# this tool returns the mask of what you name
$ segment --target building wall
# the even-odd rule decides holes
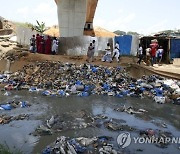
[[[106,48],[107,42],[109,42],[113,44],[113,38],[97,37],[85,36],[78,36],[76,37],[69,37],[63,38],[62,36],[59,40],[59,49],[58,54],[65,55],[77,55],[75,56],[82,55],[86,55],[87,53],[88,47],[90,43],[94,40],[96,41],[96,51],[95,56],[103,54]]]
[[[124,36],[116,36],[115,38],[115,42],[119,41],[117,42],[119,42],[120,50],[120,54],[123,55],[129,55],[136,56],[137,54],[138,49],[139,45],[139,40],[138,36],[126,35],[122,35]]]
[[[170,59],[179,58],[180,58],[180,39],[171,39],[170,42]]]
[[[132,37],[131,50],[130,55],[136,56],[137,54],[138,49],[139,47],[139,43],[140,41],[138,36],[133,35]]]
[[[36,33],[34,30],[33,32],[31,28],[27,28],[22,26],[17,26],[15,32],[16,30],[17,42],[23,45],[29,45],[30,43],[30,39],[34,33],[35,35]]]

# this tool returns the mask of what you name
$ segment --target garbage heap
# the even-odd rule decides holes
[[[0,75],[0,82],[6,85],[4,90],[26,89],[32,92],[39,92],[45,96],[53,96],[66,97],[72,95],[77,95],[82,97],[86,97],[93,94],[114,96],[120,98],[128,96],[133,97],[147,97],[152,98],[158,103],[169,103],[180,104],[180,82],[176,80],[169,79],[159,76],[155,75],[149,76],[144,76],[140,79],[136,79],[129,76],[127,72],[123,68],[119,67],[110,67],[98,66],[90,64],[86,64],[78,65],[66,63],[56,62],[51,62],[47,61],[45,62],[36,62],[33,64],[24,65],[23,70],[20,70],[12,74],[4,74]]]
[[[86,138],[82,137],[70,139],[63,136],[59,136],[56,141],[50,146],[44,149],[42,153],[44,154],[48,154],[53,153],[51,154],[60,153],[64,153],[62,154],[69,153],[75,154],[80,153],[98,153],[102,154],[106,153],[117,154],[118,152],[113,148],[113,144],[109,144],[108,142],[110,142],[110,137],[105,136],[90,138]]]
[[[60,153],[64,154],[69,153],[73,154],[82,153],[90,153],[109,154],[113,154],[124,153],[123,149],[121,149],[116,145],[112,143],[113,139],[110,137],[106,136],[102,136],[90,138],[81,137],[75,138],[71,138],[63,136],[59,136],[61,137],[57,137],[56,141],[45,148],[42,152],[42,154],[55,154]],[[160,148],[168,148],[166,147],[170,144],[168,142],[164,143],[161,141],[165,141],[166,138],[169,137],[168,138],[172,137],[172,134],[168,132],[160,131],[155,131],[151,129],[147,129],[149,130],[141,130],[139,133],[139,137],[146,139],[146,140],[150,138],[155,138],[158,140],[154,141],[154,145]],[[137,149],[137,151],[143,152],[143,149]],[[119,146],[121,147],[121,142]]]

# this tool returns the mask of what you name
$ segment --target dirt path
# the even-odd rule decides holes
[[[148,66],[142,63],[141,65],[137,65],[136,63],[137,59],[136,57],[124,56],[120,58],[120,63],[118,63],[114,60],[112,63],[104,62],[101,61],[101,57],[96,57],[96,61],[91,64],[105,66],[109,67],[126,66],[132,66],[138,68],[136,69],[145,70],[146,72],[150,72],[150,74],[156,74],[170,78],[176,79],[180,80],[180,67],[178,66],[172,65],[168,65],[164,64],[160,66],[156,65],[154,67]],[[10,72],[14,72],[22,69],[24,65],[31,63],[38,62],[49,61],[53,61],[57,62],[58,61],[66,63],[74,63],[78,65],[86,63],[86,56],[72,56],[58,55],[54,55],[36,54],[28,53],[25,57],[21,57],[21,58],[12,62],[10,68]],[[0,63],[0,70],[2,74],[5,70],[7,63],[7,61],[5,60],[1,60]]]
[[[36,54],[29,53],[26,57],[23,57],[18,60],[15,60],[15,61],[11,63],[10,72],[14,72],[22,69],[24,65],[31,63],[33,63],[39,61],[39,62],[46,61],[58,61],[66,63],[74,63],[79,65],[82,64],[87,63],[86,60],[86,56],[72,56],[54,55]],[[122,57],[119,64],[115,60],[111,63],[103,62],[101,61],[101,57],[96,57],[96,58],[95,62],[92,62],[92,64],[97,65],[107,66],[110,67],[123,66],[134,62],[135,60],[135,58],[129,57]],[[1,60],[0,63],[0,70],[1,72],[5,71],[6,61],[7,60]]]

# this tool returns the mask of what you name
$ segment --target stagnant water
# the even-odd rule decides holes
[[[73,96],[65,98],[51,97],[46,97],[36,93],[30,93],[26,91],[13,91],[10,96],[4,96],[3,90],[0,94],[0,103],[2,104],[13,99],[18,100],[24,100],[29,102],[33,105],[28,108],[17,108],[10,111],[4,111],[0,110],[0,115],[5,114],[12,115],[16,115],[25,113],[30,115],[29,120],[13,121],[8,124],[4,125],[0,125],[0,143],[5,143],[11,148],[15,147],[19,149],[25,153],[40,153],[46,146],[55,141],[57,137],[62,135],[70,137],[85,137],[104,136],[102,135],[111,136],[114,138],[113,144],[118,147],[116,140],[117,136],[124,131],[112,131],[104,127],[99,128],[93,127],[88,128],[79,130],[68,130],[64,131],[48,136],[36,137],[30,134],[44,121],[53,115],[65,113],[70,111],[75,112],[81,110],[85,110],[91,114],[94,115],[102,114],[110,118],[125,120],[129,126],[137,128],[137,130],[145,130],[151,128],[155,130],[162,130],[170,132],[176,137],[180,136],[180,107],[172,104],[158,104],[147,98],[143,99],[137,98],[119,98],[107,96],[100,96],[94,95],[87,97],[83,97]],[[172,144],[165,148],[160,148],[152,144],[140,144],[130,143],[132,144],[123,150],[126,153],[148,153],[150,154],[155,153],[180,153],[179,144]],[[113,110],[123,105],[130,106],[137,108],[145,109],[149,112],[145,115],[133,115],[123,112],[118,112]],[[165,128],[158,126],[153,122],[163,122],[167,124],[167,128]],[[133,136],[138,136],[138,131],[132,131],[131,134]],[[137,149],[144,150],[141,152]]]

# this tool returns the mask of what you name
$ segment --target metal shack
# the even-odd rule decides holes
[[[144,49],[144,55],[146,54],[145,51],[146,47],[147,49],[151,43],[151,40],[155,39],[159,40],[158,41],[159,46],[162,46],[164,50],[163,58],[163,62],[168,63],[175,58],[180,58],[180,38],[171,37],[151,36],[145,36],[147,37],[143,37],[140,39],[140,43],[143,45]]]

